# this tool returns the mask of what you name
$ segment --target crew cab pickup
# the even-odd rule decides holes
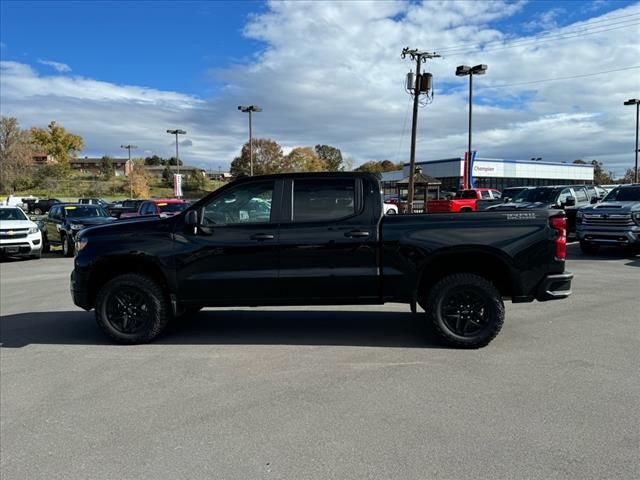
[[[591,254],[596,253],[601,246],[623,246],[640,251],[640,184],[618,186],[605,197],[601,203],[581,208],[576,214],[577,234],[581,249],[584,253]]]
[[[171,218],[136,218],[81,230],[76,239],[76,255],[71,280],[73,303],[87,310],[94,309],[97,323],[110,338],[119,343],[146,343],[160,334],[171,318],[180,317],[206,307],[277,305],[331,305],[405,303],[416,313],[418,303],[425,311],[425,322],[431,322],[446,344],[471,348],[487,345],[501,330],[505,314],[503,299],[517,302],[545,301],[569,297],[572,274],[565,271],[565,218],[563,212],[540,211],[464,214],[384,215],[380,182],[372,173],[297,173],[242,178],[220,188]]]
[[[478,188],[476,189],[467,189],[462,191],[456,198],[448,200],[433,200],[427,201],[426,205],[428,213],[446,213],[469,212],[477,211],[477,200],[488,200],[498,202],[501,198],[501,193],[497,190],[486,188]],[[488,204],[491,202],[485,202]]]

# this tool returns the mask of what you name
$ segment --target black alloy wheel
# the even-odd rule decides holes
[[[446,276],[432,286],[420,304],[424,309],[428,319],[432,324],[438,334],[448,345],[465,348],[479,348],[487,345],[496,337],[503,325],[505,313],[501,294],[490,280],[478,275],[469,273],[457,273]]]
[[[149,342],[158,336],[165,328],[171,316],[171,311],[167,293],[163,287],[154,280],[144,275],[128,273],[113,278],[100,288],[96,298],[95,311],[96,321],[103,331],[114,341],[121,344],[136,344]]]

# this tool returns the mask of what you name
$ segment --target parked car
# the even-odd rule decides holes
[[[170,318],[187,315],[205,306],[328,305],[407,303],[414,313],[419,303],[438,333],[450,345],[471,348],[487,345],[501,330],[505,314],[503,298],[517,303],[561,299],[570,295],[572,274],[565,271],[566,223],[563,211],[535,210],[524,212],[480,212],[474,215],[384,215],[379,180],[374,174],[351,172],[286,174],[246,177],[221,187],[179,214],[168,218],[151,217],[117,222],[80,231],[77,238],[78,249],[71,278],[73,302],[86,310],[95,309],[98,325],[116,343],[138,343],[151,341],[163,331]],[[256,202],[269,208],[268,215],[253,206]]]
[[[77,203],[79,204],[86,205],[98,205],[106,209],[110,204],[106,201],[100,198],[80,198]]]
[[[501,197],[501,192],[497,190],[488,188],[478,188],[476,189],[468,189],[464,190],[454,198],[449,200],[430,200],[426,202],[427,213],[445,213],[468,212],[477,211],[477,200],[488,200],[487,204],[496,203]]]
[[[49,212],[50,208],[54,205],[62,203],[59,199],[51,198],[47,199],[41,199],[34,201],[27,201],[27,209],[28,213],[32,213],[36,215],[41,215]]]
[[[511,202],[490,206],[487,210],[494,211],[525,211],[535,209],[565,210],[567,218],[567,234],[574,237],[576,230],[576,215],[577,209],[583,206],[589,205],[591,200],[585,186],[572,185],[564,186],[543,186],[525,190],[519,193]]]
[[[124,213],[136,213],[144,200],[140,199],[128,199],[120,202],[116,202],[110,205],[106,208],[109,215],[113,217],[118,218]]]
[[[123,212],[120,216],[121,219],[141,216],[148,216],[152,215],[169,216],[175,215],[185,210],[192,203],[178,199],[154,199],[152,200],[147,200],[142,202],[136,212]]]
[[[591,254],[596,253],[602,245],[621,246],[627,246],[636,250],[640,249],[640,184],[618,186],[613,190],[600,203],[581,208],[577,213],[577,236],[580,242],[581,249],[584,253]]]
[[[52,245],[61,245],[64,256],[68,257],[73,256],[75,248],[75,238],[78,232],[85,228],[92,226],[105,224],[115,220],[113,217],[108,216],[107,212],[101,207],[97,205],[88,205],[64,203],[52,207],[45,222],[44,233],[44,243],[43,248],[45,252],[49,252]]]
[[[37,225],[29,219],[22,209],[18,207],[0,206],[0,254],[3,256],[27,256],[33,258],[40,258],[42,251],[42,235]]]

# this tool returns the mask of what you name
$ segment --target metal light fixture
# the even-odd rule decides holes
[[[638,141],[638,132],[640,109],[640,99],[634,99],[630,99],[624,102],[624,105],[636,105],[636,130],[635,151],[635,155],[634,178],[634,183],[639,183],[638,160],[638,152],[639,148]]]
[[[241,106],[243,105],[237,107],[239,111],[249,114],[249,129],[250,163],[250,176],[253,176],[253,152],[252,131],[252,112],[261,112],[263,109],[255,105]]]
[[[178,146],[179,142],[178,141],[178,137],[179,135],[183,135],[187,133],[185,130],[179,129],[167,129],[166,132],[170,134],[175,135],[176,157],[176,172],[179,176],[180,172],[179,147]]]

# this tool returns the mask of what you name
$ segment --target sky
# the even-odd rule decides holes
[[[466,149],[468,134],[468,77],[455,77],[456,65],[488,64],[487,75],[473,77],[473,146],[479,157],[521,159],[536,157],[553,162],[597,159],[618,176],[634,163],[635,111],[622,103],[629,98],[640,98],[640,2],[627,1],[313,1],[220,1],[192,2],[130,1],[38,2],[1,0],[0,5],[0,110],[2,115],[17,117],[22,127],[45,127],[52,119],[85,139],[84,156],[123,156],[122,144],[136,144],[135,156],[158,155],[168,157],[175,153],[174,139],[165,130],[182,128],[180,157],[189,165],[226,170],[248,137],[248,118],[236,106],[254,104],[264,109],[253,117],[254,137],[275,139],[286,152],[295,147],[328,144],[339,148],[354,166],[370,160],[409,161],[412,98],[404,90],[405,74],[416,65],[400,56],[403,46],[441,54],[421,67],[434,75],[434,100],[419,109],[417,161],[461,156]]]

